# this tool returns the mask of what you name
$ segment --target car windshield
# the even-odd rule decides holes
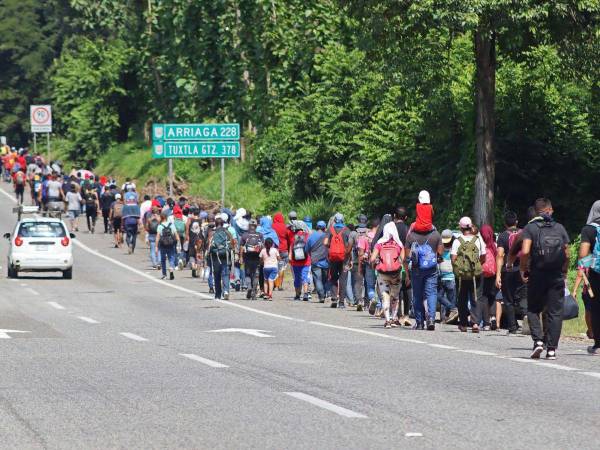
[[[43,238],[61,238],[66,236],[66,232],[62,224],[58,222],[24,222],[19,226],[18,236],[22,237]]]

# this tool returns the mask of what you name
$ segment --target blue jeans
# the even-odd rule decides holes
[[[221,299],[225,293],[229,294],[229,276],[230,268],[226,261],[221,262],[218,257],[210,257],[215,289],[215,299]]]
[[[148,238],[150,249],[150,259],[152,267],[157,267],[160,263],[160,254],[157,255],[157,235],[155,234],[148,234]]]
[[[413,292],[413,306],[416,323],[420,324],[424,323],[425,319],[431,320],[435,320],[437,304],[437,268],[426,270],[413,269],[411,272],[411,280]],[[427,315],[425,309],[425,304],[427,304]]]
[[[442,309],[441,310],[442,319],[444,318],[448,311],[453,310],[457,308],[456,301],[456,283],[454,279],[450,280],[444,280],[440,278],[438,282],[438,298]]]
[[[164,276],[166,276],[167,260],[171,269],[174,269],[176,265],[176,246],[174,245],[169,247],[159,246],[160,258],[162,274]]]
[[[312,268],[313,281],[318,294],[319,300],[324,300],[329,289],[328,276],[328,268],[323,268],[313,265]]]
[[[376,290],[375,292],[376,275],[375,270],[371,266],[367,265],[365,267],[364,279],[366,295],[369,301],[373,300],[375,297]]]

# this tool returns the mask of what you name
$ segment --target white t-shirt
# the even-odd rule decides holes
[[[266,248],[263,248],[260,253],[259,256],[263,261],[265,268],[278,268],[278,260],[279,252],[275,247],[271,247],[271,248],[268,254]]]
[[[466,236],[464,235],[461,237],[467,242],[471,241],[476,236],[475,244],[479,250],[480,257],[486,255],[486,247],[482,239],[479,235],[475,236],[471,235]],[[453,241],[453,244],[451,250],[451,255],[456,256],[459,248],[461,244],[458,238]]]
[[[79,192],[71,192],[71,191],[66,194],[66,198],[68,203],[67,209],[70,210],[80,210],[81,206],[82,198]]]

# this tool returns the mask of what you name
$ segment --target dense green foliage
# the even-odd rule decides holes
[[[140,137],[151,121],[236,121],[243,125],[248,157],[268,196],[259,203],[267,208],[305,205],[305,209],[316,211],[338,208],[351,215],[361,211],[379,215],[400,202],[412,208],[419,190],[430,189],[440,225],[472,212],[473,199],[490,191],[496,217],[507,207],[522,213],[537,195],[551,196],[559,217],[575,231],[596,195],[595,175],[600,168],[600,75],[596,65],[600,55],[599,1],[474,0],[225,0],[217,2],[170,0],[114,0],[99,2],[88,0],[0,0],[0,24],[17,31],[0,35],[0,54],[8,64],[0,74],[3,90],[0,99],[0,126],[13,140],[25,137],[27,106],[33,100],[53,101],[59,133],[68,140],[70,157],[91,166],[116,143]],[[181,175],[193,178],[195,168],[208,165],[184,163],[176,166]],[[491,186],[474,181],[478,172]],[[493,90],[481,96],[486,80]],[[485,204],[475,215],[486,218]],[[482,112],[488,112],[487,121],[478,121]]]

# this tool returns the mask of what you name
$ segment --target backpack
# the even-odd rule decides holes
[[[91,207],[95,207],[96,202],[95,191],[90,189],[86,193],[86,206]]]
[[[397,272],[401,269],[402,263],[400,256],[401,252],[401,248],[395,241],[391,240],[381,245],[379,252],[379,262],[376,267],[376,271],[386,273]]]
[[[174,222],[175,227],[179,236],[184,238],[185,236],[185,231],[186,225],[184,220],[182,219],[175,219]]]
[[[422,245],[417,242],[413,242],[411,249],[411,253],[412,267],[417,268],[421,270],[426,270],[431,269],[437,266],[437,256],[435,252],[432,248],[427,239]]]
[[[151,234],[157,234],[158,227],[160,223],[159,223],[158,219],[154,218],[152,218],[148,223],[148,233]]]
[[[15,182],[16,184],[21,186],[25,184],[25,174],[22,172],[20,171],[16,173],[15,178]]]
[[[460,245],[457,252],[457,256],[453,266],[454,272],[457,278],[464,280],[471,280],[482,275],[482,268],[480,260],[480,252],[478,247],[476,244],[478,237],[474,236],[467,242],[462,235],[458,239]]]
[[[170,225],[166,225],[165,227],[164,225],[159,239],[159,246],[166,247],[171,247],[176,244],[176,239],[174,235]]]
[[[113,209],[113,218],[120,218],[122,217],[123,205],[124,207],[123,203],[117,202],[116,202]]]
[[[509,255],[512,248],[517,239],[521,234],[523,230],[518,230],[511,233],[508,238],[508,252],[506,256],[508,262]],[[520,249],[517,255],[517,259],[520,259],[522,256],[522,252]]]
[[[533,259],[533,267],[538,270],[561,270],[565,261],[565,254],[563,250],[564,244],[562,234],[559,232],[555,222],[547,222],[537,221],[535,223],[538,228],[538,233],[537,238],[534,243],[534,249],[532,253]]]
[[[214,231],[209,249],[211,254],[220,258],[226,258],[230,250],[230,246],[229,233],[223,228],[219,228]]]
[[[246,238],[244,249],[246,254],[258,255],[263,247],[262,236],[258,233],[248,233],[247,240]]]
[[[589,224],[595,228],[596,228],[596,239],[595,244],[592,250],[592,259],[590,267],[595,273],[600,273],[600,225],[593,223]]]
[[[482,271],[485,278],[495,277],[497,269],[496,263],[496,259],[490,250],[486,251],[485,260],[484,264],[482,266]]]
[[[292,259],[295,261],[305,261],[307,257],[305,249],[306,241],[303,233],[299,233],[294,237],[294,241],[292,249]]]
[[[343,262],[345,259],[345,246],[343,237],[343,233],[345,229],[340,230],[340,233],[336,232],[334,227],[330,228],[331,237],[330,241],[329,246],[328,258],[330,262]]]

